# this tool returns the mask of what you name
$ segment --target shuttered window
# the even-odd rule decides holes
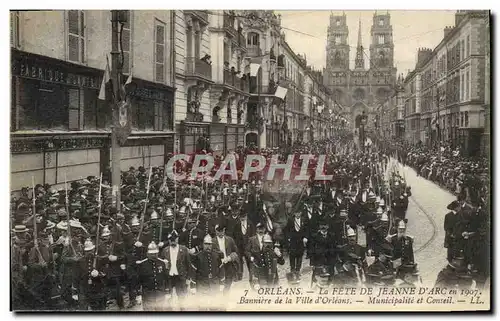
[[[85,61],[85,31],[84,12],[80,10],[69,10],[68,13],[68,59],[73,62],[84,63]]]
[[[19,33],[20,27],[20,20],[19,11],[11,11],[10,14],[10,29],[11,35],[10,33],[11,41],[11,46],[17,49],[20,45],[20,31]]]
[[[157,20],[156,19],[155,26],[155,81],[163,83],[165,80],[165,52],[166,48],[165,43],[165,32],[166,28],[165,24]]]

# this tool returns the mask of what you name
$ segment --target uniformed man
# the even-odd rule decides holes
[[[167,288],[168,270],[166,265],[168,262],[159,258],[159,250],[155,242],[151,242],[148,247],[146,259],[136,261],[139,275],[139,283],[142,287],[142,300],[144,311],[156,311],[161,310],[163,303],[164,305]]]
[[[123,296],[121,292],[121,281],[126,268],[123,254],[117,255],[115,244],[111,236],[111,231],[107,225],[102,229],[98,252],[98,260],[103,263],[104,268],[103,268],[106,275],[106,282],[107,290],[110,294],[109,297],[116,300],[119,307],[123,309],[124,305]]]
[[[95,255],[95,246],[90,239],[86,239],[84,246],[84,255],[78,262],[79,293],[78,297],[79,305],[81,310],[86,310],[90,309],[96,311],[102,311],[106,310],[106,306],[107,298],[105,289],[106,285],[105,274],[103,270],[105,263],[97,261]]]
[[[263,238],[264,245],[262,250],[256,261],[254,261],[254,279],[258,288],[263,287],[270,287],[277,286],[279,282],[278,272],[277,265],[283,265],[285,262],[282,254],[279,248],[279,246],[277,243],[273,248],[273,242],[271,237],[267,233]]]
[[[137,216],[133,216],[130,226],[131,226],[131,234],[127,237],[125,239],[127,251],[126,256],[126,283],[129,296],[129,308],[135,307],[137,297],[139,294],[138,277],[138,273],[136,261],[140,261],[146,257],[146,254],[144,250],[143,243],[137,240],[137,238],[140,226],[140,223]]]
[[[415,264],[414,259],[413,242],[413,238],[406,235],[406,224],[402,219],[398,224],[398,233],[395,235],[391,235],[387,236],[387,239],[393,248],[393,262],[397,263],[397,264],[406,266]]]
[[[182,231],[179,236],[179,244],[186,246],[192,256],[193,255],[200,251],[204,233],[202,230],[197,227],[197,217],[193,215],[190,215],[188,222],[186,231]]]
[[[194,255],[192,262],[192,278],[196,284],[196,293],[199,294],[209,296],[215,293],[223,291],[224,286],[225,274],[225,270],[222,266],[222,252],[213,251],[212,247],[213,241],[211,235],[206,235],[203,240],[203,250]]]

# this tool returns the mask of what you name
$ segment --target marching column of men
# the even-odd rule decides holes
[[[331,157],[326,165],[326,173],[335,175],[331,182],[309,182],[299,195],[292,194],[293,202],[281,202],[281,194],[269,192],[259,179],[229,183],[214,181],[207,189],[207,182],[173,181],[165,178],[162,168],[152,168],[149,185],[147,170],[132,168],[123,174],[122,209],[119,213],[111,203],[111,187],[94,176],[72,184],[69,190],[56,191],[49,186],[36,185],[32,194],[36,196],[32,207],[26,189],[13,207],[12,252],[13,295],[16,309],[44,309],[105,310],[113,300],[119,308],[125,308],[127,295],[129,309],[141,302],[145,310],[166,309],[174,295],[183,303],[185,297],[192,294],[209,296],[214,293],[228,294],[233,283],[240,281],[245,273],[252,288],[278,286],[280,281],[279,268],[288,256],[289,272],[285,275],[290,285],[300,283],[305,257],[313,268],[311,285],[322,287],[332,284],[357,284],[394,285],[400,279],[400,286],[414,286],[418,279],[418,271],[413,252],[413,238],[406,235],[408,200],[412,193],[405,180],[384,156],[374,152],[362,153],[345,151]],[[453,273],[470,275],[471,269],[484,269],[484,260],[477,254],[478,242],[487,231],[484,224],[477,223],[476,217],[483,218],[485,214],[472,211],[462,203],[452,203],[444,224],[450,264],[439,276],[447,281]],[[297,153],[326,153],[319,144],[295,147]],[[359,245],[362,233],[366,236],[366,246]],[[43,306],[35,306],[34,302],[42,302]],[[101,203],[98,196],[103,188]]]

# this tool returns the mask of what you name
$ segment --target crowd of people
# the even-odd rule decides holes
[[[324,287],[334,284],[396,286],[415,286],[420,281],[413,251],[414,239],[406,234],[407,225],[412,224],[406,217],[411,189],[390,153],[376,146],[361,152],[353,143],[352,134],[278,150],[256,150],[239,148],[234,154],[238,162],[239,175],[245,155],[260,152],[269,161],[272,155],[280,154],[283,163],[289,154],[294,154],[294,169],[301,166],[300,154],[316,155],[310,165],[312,176],[311,181],[265,181],[266,170],[251,176],[248,180],[213,180],[206,174],[193,181],[167,178],[164,167],[130,169],[122,173],[120,210],[113,202],[112,189],[106,176],[88,176],[58,191],[47,184],[24,188],[19,197],[12,199],[12,301],[14,310],[106,310],[113,301],[121,310],[141,304],[144,310],[165,310],[174,294],[181,301],[191,296],[229,295],[233,282],[248,282],[248,289],[278,286],[282,281],[278,274],[278,266],[289,264],[285,282],[295,286],[302,281],[303,261],[308,259],[313,269],[309,287]],[[464,206],[462,201],[448,205],[453,214],[445,220],[449,264],[439,275],[437,282],[469,287],[473,279],[479,284],[483,280],[475,275],[486,275],[483,259],[474,250],[486,227],[482,222],[472,226],[472,217],[482,210]],[[323,173],[334,175],[330,181],[313,180],[319,154],[328,156]],[[182,162],[173,166],[177,173],[190,172],[193,164]],[[223,163],[221,158],[216,158],[214,171]],[[365,244],[361,245],[361,234],[366,236]],[[245,269],[249,280],[243,279]]]
[[[398,159],[403,163],[411,167],[421,176],[435,183],[451,192],[461,199],[465,199],[466,201],[474,206],[484,206],[489,194],[490,178],[490,161],[485,157],[468,157],[461,154],[459,148],[452,148],[451,145],[443,145],[427,146],[422,144],[412,145],[399,141],[389,143],[393,155],[397,155]]]

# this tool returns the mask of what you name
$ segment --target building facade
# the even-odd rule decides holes
[[[357,131],[360,125],[361,115],[364,111],[368,117],[367,128],[374,128],[378,108],[393,94],[396,81],[396,69],[394,65],[394,49],[392,27],[389,13],[374,13],[373,18],[373,23],[371,27],[371,41],[368,54],[361,41],[361,22],[359,23],[358,38],[354,68],[350,66],[349,61],[350,47],[348,41],[349,31],[347,25],[347,15],[331,15],[328,30],[326,54],[325,86],[332,92],[334,103],[342,106],[342,115],[350,121],[353,131]],[[369,59],[369,65],[367,69],[365,62],[365,57]]]
[[[11,11],[11,82],[12,86],[11,121],[11,190],[16,191],[25,186],[31,186],[32,176],[36,184],[49,184],[61,187],[68,182],[104,172],[111,162],[110,139],[112,117],[109,102],[98,99],[108,53],[111,51],[111,12],[100,10],[71,10],[67,11]],[[127,11],[128,19],[122,30],[123,71],[125,76],[133,75],[134,89],[131,93],[131,121],[132,133],[121,149],[122,160],[121,165],[122,171],[131,167],[164,165],[166,152],[173,150],[174,138],[174,89],[172,29],[173,11]]]
[[[445,28],[443,40],[433,49],[422,48],[418,50],[416,67],[405,79],[406,104],[405,127],[405,138],[412,143],[421,142],[428,145],[435,144],[439,141],[443,144],[448,144],[455,148],[459,147],[464,155],[477,155],[481,153],[481,147],[487,139],[485,133],[486,122],[485,109],[489,96],[485,87],[488,76],[486,72],[487,61],[487,49],[490,45],[486,35],[489,34],[489,12],[483,11],[460,10],[455,13],[455,26]]]
[[[175,10],[175,28],[176,86],[177,90],[176,103],[176,123],[179,151],[185,153],[190,153],[200,148],[210,147],[216,154],[222,154],[244,144],[246,105],[249,99],[249,91],[250,81],[249,72],[244,69],[244,58],[246,54],[246,40],[243,34],[240,21],[232,11]]]
[[[131,134],[121,147],[121,168],[161,166],[172,152],[190,153],[198,149],[212,148],[216,153],[224,153],[239,146],[254,144],[263,148],[282,146],[286,143],[326,136],[325,128],[330,121],[330,93],[322,84],[322,74],[307,66],[306,58],[293,52],[281,31],[280,18],[271,11],[183,10],[125,11],[126,21],[121,28],[120,54],[123,58],[123,81],[132,76],[130,114]],[[15,191],[30,185],[32,176],[36,183],[61,186],[65,183],[106,172],[111,165],[111,126],[113,121],[110,97],[100,100],[100,90],[112,43],[112,15],[110,10],[65,10],[59,11],[11,11],[12,93],[11,116],[11,189]]]

